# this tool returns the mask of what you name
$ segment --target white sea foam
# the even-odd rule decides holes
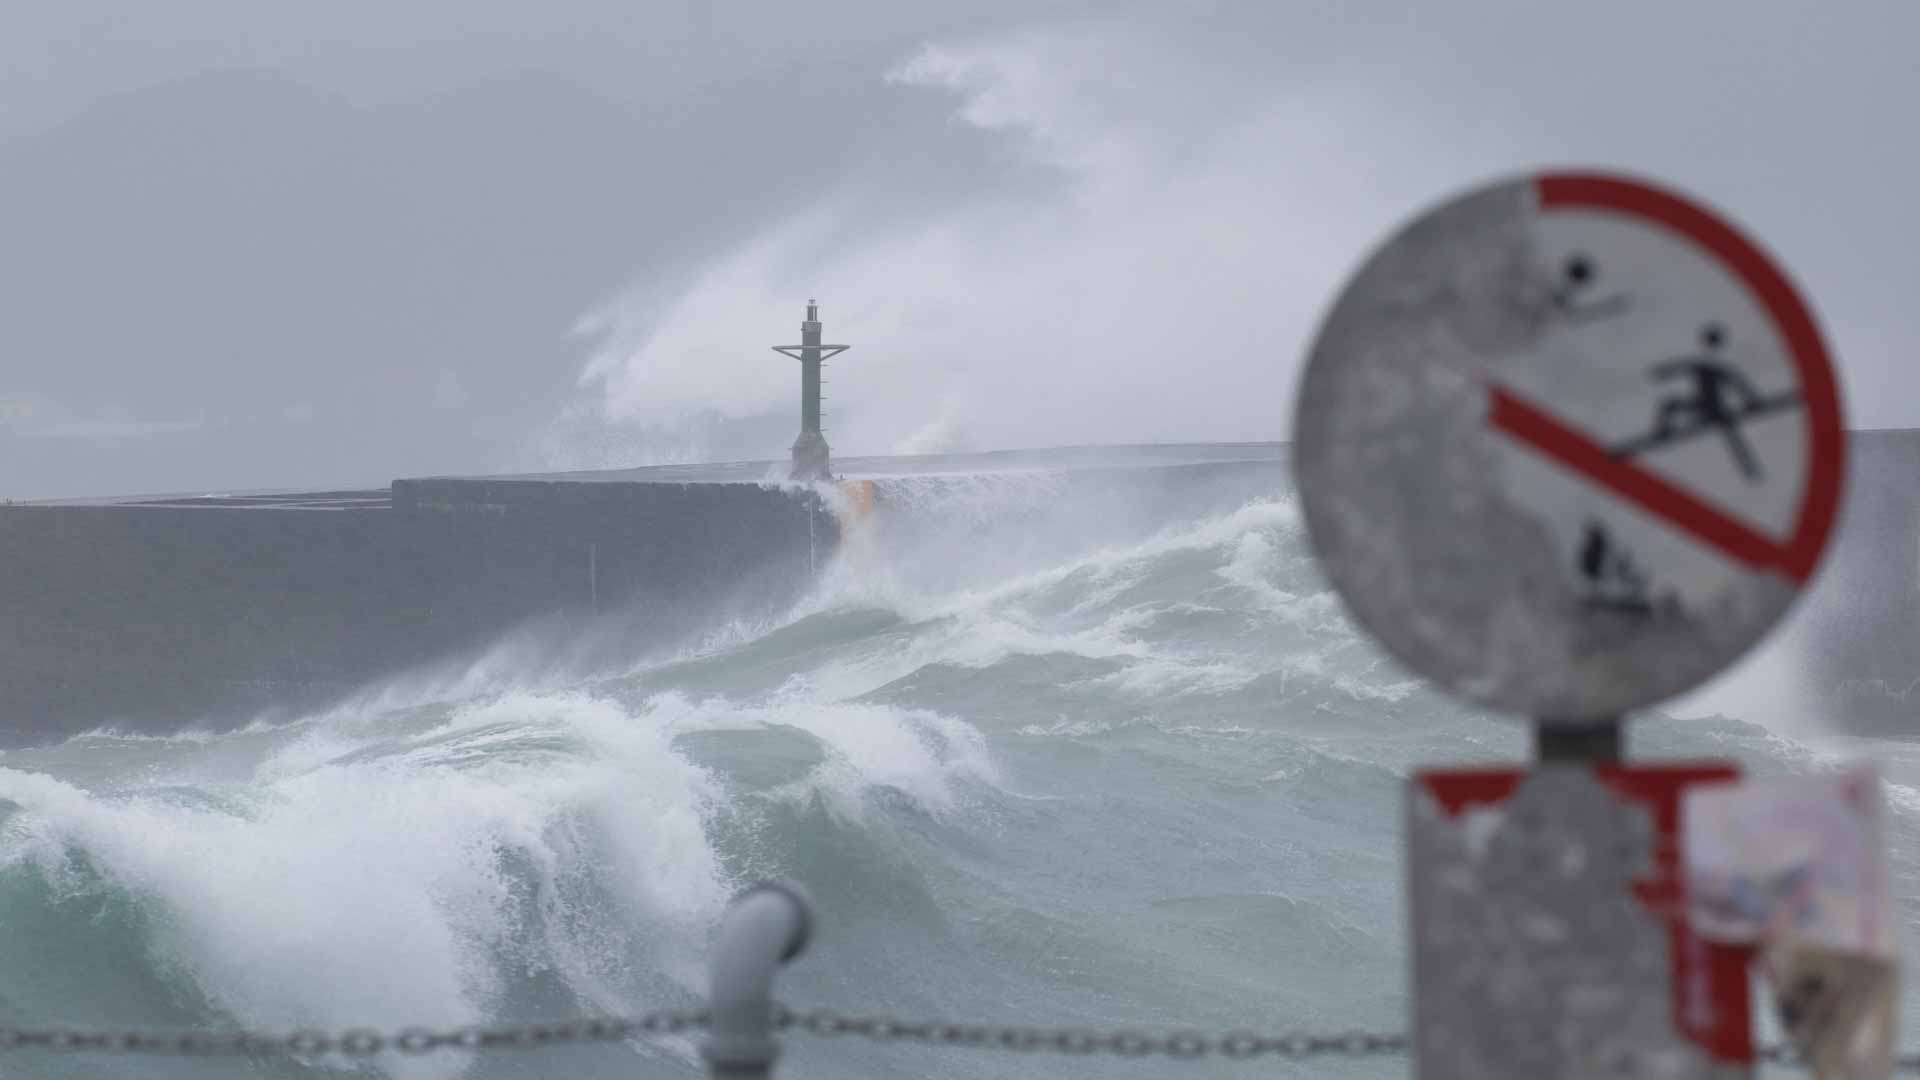
[[[159,962],[188,975],[211,1003],[243,1024],[273,1028],[390,1026],[396,1016],[439,1026],[468,1024],[491,1017],[516,967],[546,963],[584,1000],[601,1009],[632,1008],[630,957],[607,952],[601,939],[636,924],[656,927],[662,948],[647,964],[694,985],[701,934],[724,902],[728,887],[705,836],[703,820],[715,792],[707,776],[675,754],[665,733],[582,694],[541,699],[523,694],[464,711],[440,728],[371,752],[371,742],[303,742],[262,764],[258,783],[217,792],[220,802],[182,802],[173,788],[103,799],[46,776],[0,768],[0,797],[20,807],[7,824],[0,865],[32,864],[67,891],[91,887],[70,858],[82,854],[102,880],[147,904],[161,929],[153,944]],[[529,726],[578,741],[571,751],[500,753]],[[460,1061],[445,1057],[408,1063],[410,1075],[453,1075]],[[579,911],[576,898],[590,895],[599,907]]]
[[[827,752],[827,763],[806,780],[806,788],[834,796],[835,804],[849,815],[859,817],[862,795],[871,788],[886,787],[905,792],[930,813],[948,812],[957,806],[957,784],[962,781],[995,782],[997,774],[980,733],[966,722],[926,710],[903,709],[888,705],[790,700],[761,707],[738,706],[720,699],[693,700],[679,694],[664,694],[648,700],[643,719],[667,732],[749,730],[778,726],[798,729],[816,738]]]
[[[1135,633],[1167,608],[1137,605],[1114,608],[1122,594],[1149,576],[1154,566],[1173,556],[1206,552],[1229,559],[1220,576],[1271,600],[1291,617],[1323,626],[1332,605],[1317,595],[1298,599],[1273,588],[1262,575],[1272,573],[1271,543],[1258,536],[1265,530],[1297,530],[1298,516],[1291,503],[1259,499],[1217,517],[1167,528],[1132,546],[1094,549],[1067,563],[1009,577],[986,586],[928,594],[914,590],[897,571],[898,557],[854,549],[835,565],[822,585],[797,611],[806,615],[845,607],[878,606],[897,613],[915,626],[907,642],[887,641],[866,655],[856,652],[808,674],[804,692],[813,697],[855,697],[935,663],[981,670],[1016,656],[1070,655],[1089,659],[1133,661],[1114,679],[1118,686],[1150,691],[1155,680],[1208,693],[1241,685],[1256,674],[1230,665],[1159,654]],[[1066,619],[1040,602],[1069,584],[1073,586],[1065,606]],[[1247,555],[1249,539],[1262,554]]]
[[[1189,694],[1215,696],[1240,689],[1257,677],[1258,673],[1229,662],[1177,659],[1156,657],[1134,663],[1094,681],[1131,697],[1148,700],[1173,698]]]

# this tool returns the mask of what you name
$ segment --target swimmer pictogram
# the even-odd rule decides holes
[[[1597,296],[1592,295],[1598,279],[1598,271],[1594,258],[1584,253],[1576,252],[1568,257],[1562,268],[1561,278],[1551,294],[1554,307],[1573,322],[1587,322],[1625,314],[1631,303],[1629,296],[1623,293],[1613,293]]]

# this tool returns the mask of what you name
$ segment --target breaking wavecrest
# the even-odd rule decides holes
[[[551,644],[505,645],[442,678],[403,680],[324,713],[226,733],[133,738],[105,732],[0,758],[0,1024],[316,1028],[450,1026],[694,1005],[709,932],[733,891],[760,876],[794,876],[815,890],[823,917],[816,946],[783,980],[792,1002],[971,1019],[1121,1026],[1395,1027],[1404,1013],[1397,826],[1403,778],[1419,764],[1520,758],[1523,729],[1432,696],[1353,632],[1312,564],[1296,509],[1269,474],[1237,473],[1194,490],[1079,488],[1054,478],[881,481],[873,518],[853,528],[812,593],[788,613],[718,626],[586,677],[554,673]],[[1729,754],[1776,772],[1819,766],[1804,748],[1735,718],[1637,727],[1639,752],[1679,758]],[[794,1049],[793,1069],[847,1076],[1025,1076],[1023,1061],[837,1044]],[[581,1077],[693,1074],[690,1044],[544,1050],[539,1069]],[[76,1076],[308,1075],[350,1068],[328,1061],[88,1063]],[[376,1058],[375,1072],[434,1079],[524,1076],[524,1057]],[[1893,793],[1900,844],[1919,826],[1907,778]]]

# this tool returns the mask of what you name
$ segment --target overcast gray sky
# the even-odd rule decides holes
[[[0,494],[15,498],[135,491],[383,483],[394,476],[782,454],[792,436],[796,372],[766,346],[792,340],[806,298],[819,296],[831,337],[855,347],[829,370],[828,433],[839,453],[880,453],[1097,442],[1284,438],[1298,360],[1316,317],[1364,250],[1408,214],[1463,184],[1546,164],[1596,165],[1647,173],[1710,199],[1763,239],[1810,294],[1836,348],[1855,426],[1920,426],[1909,366],[1919,339],[1920,144],[1908,111],[1920,97],[1920,5],[1901,0],[1847,4],[902,3],[888,0],[763,4],[346,0],[321,6],[197,0],[150,5],[77,0],[4,15],[0,38]]]

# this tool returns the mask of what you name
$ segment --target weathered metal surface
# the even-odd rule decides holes
[[[1731,779],[1731,767],[1622,768],[1548,765],[1527,774],[1509,771],[1427,773],[1408,785],[1407,824],[1415,1001],[1413,1034],[1421,1080],[1594,1077],[1718,1080],[1749,1075],[1753,1055],[1745,952],[1699,941],[1685,925],[1675,825],[1681,791],[1688,785]]]

